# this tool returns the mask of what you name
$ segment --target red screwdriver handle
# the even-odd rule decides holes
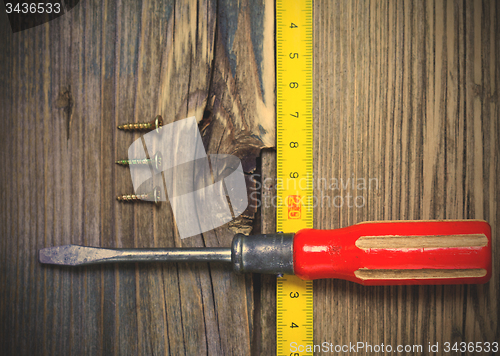
[[[293,264],[294,273],[303,279],[335,278],[348,280],[365,285],[462,284],[476,284],[485,283],[491,278],[491,226],[484,220],[446,220],[444,221],[407,221],[367,222],[335,230],[326,230],[304,229],[295,234],[293,244]]]

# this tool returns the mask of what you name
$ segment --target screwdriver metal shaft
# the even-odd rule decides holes
[[[193,262],[208,262],[212,261],[231,262],[231,248],[203,248],[181,249],[172,248],[142,249],[113,249],[81,246],[77,245],[66,245],[61,246],[46,248],[39,251],[39,262],[46,264],[67,265],[72,266],[124,262],[180,262],[184,261]]]
[[[70,245],[51,247],[39,250],[39,262],[45,264],[75,266],[106,263],[129,262],[231,262],[236,272],[250,272],[279,274],[284,273],[293,274],[293,234],[273,234],[248,236],[238,233],[233,240],[231,248],[165,248],[143,249],[117,249],[90,247],[75,245]]]

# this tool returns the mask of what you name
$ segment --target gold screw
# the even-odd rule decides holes
[[[156,130],[158,133],[160,127],[163,126],[163,120],[161,115],[157,115],[155,119],[149,122],[143,123],[129,123],[117,126],[119,130],[120,129],[128,131],[139,130]]]
[[[133,165],[144,165],[153,164],[155,168],[157,171],[161,171],[162,165],[162,157],[160,152],[157,152],[152,159],[145,158],[143,159],[120,160],[117,160],[116,163],[122,165],[126,166]]]
[[[161,193],[160,189],[157,185],[153,190],[147,193],[138,195],[133,194],[127,195],[121,195],[117,197],[117,200],[123,202],[149,201],[154,203],[157,204],[160,202],[161,197]]]

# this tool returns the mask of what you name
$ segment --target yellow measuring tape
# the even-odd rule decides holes
[[[313,228],[313,158],[312,73],[313,48],[312,37],[313,23],[312,0],[276,0],[277,112],[277,230],[285,233],[296,232],[302,228]],[[313,345],[313,294],[312,281],[304,281],[295,276],[287,275],[277,280],[277,356],[313,355],[305,351],[308,345]]]

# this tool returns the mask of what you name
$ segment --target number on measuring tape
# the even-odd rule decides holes
[[[277,141],[277,203],[277,231],[292,233],[304,228],[312,228],[313,217],[312,202],[312,151],[312,21],[312,0],[276,0],[276,45]],[[289,348],[292,342],[298,342],[302,345],[312,345],[313,329],[313,318],[312,281],[301,281],[297,276],[286,276],[286,278],[278,278],[277,285],[277,356],[300,355]],[[308,352],[300,352],[301,356],[313,354]]]

